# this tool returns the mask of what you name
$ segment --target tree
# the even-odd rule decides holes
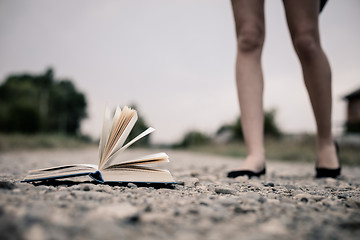
[[[9,133],[16,132],[30,133],[43,132],[59,132],[69,134],[76,134],[79,129],[81,120],[86,117],[86,99],[84,94],[78,91],[70,80],[54,80],[54,70],[50,68],[40,75],[24,74],[20,74],[10,75],[0,86],[0,131]]]
[[[70,134],[73,134],[77,132],[80,126],[80,120],[86,117],[86,100],[84,94],[78,93],[71,81],[67,80],[63,80],[58,82],[55,82],[50,90],[50,95],[49,104],[51,107],[49,110],[49,117],[48,122],[50,129],[56,130],[59,132]]]
[[[278,138],[282,137],[283,134],[280,129],[277,125],[275,119],[276,112],[275,110],[271,110],[269,111],[265,111],[264,116],[264,135],[267,136],[271,137]],[[241,122],[241,117],[237,117],[235,121],[232,123],[223,125],[217,130],[216,135],[219,135],[227,131],[231,132],[232,138],[231,140],[240,140],[242,141],[244,139],[243,134]]]
[[[193,130],[195,131],[190,131],[185,134],[181,142],[179,143],[174,145],[175,148],[185,148],[199,146],[205,145],[210,143],[211,142],[211,138],[207,135],[199,131]]]

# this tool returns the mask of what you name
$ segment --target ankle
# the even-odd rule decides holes
[[[334,143],[333,141],[329,142],[331,143],[327,142],[318,143],[317,148],[317,166],[320,167],[328,168],[332,169],[337,168],[340,166],[339,160],[336,152],[336,148]]]
[[[322,138],[318,137],[316,141],[317,147],[319,149],[331,147],[334,147],[334,139],[332,137]]]
[[[253,166],[251,167],[257,170],[260,170],[264,168],[265,166],[265,156],[261,154],[262,155],[248,155],[245,159],[244,165],[251,166]]]

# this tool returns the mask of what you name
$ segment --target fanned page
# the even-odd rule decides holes
[[[112,162],[114,158],[113,155],[117,152],[122,150],[125,146],[129,145],[129,143],[124,146],[123,145],[131,131],[135,124],[138,118],[137,115],[136,111],[132,118],[127,125],[124,131],[121,136],[120,136],[118,141],[115,145],[113,149],[111,151],[103,166],[108,165]]]
[[[100,138],[99,149],[99,161],[98,166],[100,166],[100,160],[102,159],[103,153],[105,146],[110,134],[111,130],[111,115],[110,110],[108,106],[105,107],[104,115],[102,133]],[[115,116],[114,117],[115,119]]]
[[[152,163],[169,162],[169,158],[167,154],[165,153],[156,153],[158,154],[154,154],[141,157],[136,159],[123,162],[116,164],[111,165],[104,168],[102,169],[112,169],[122,167],[137,165],[148,164]]]
[[[127,107],[124,107],[122,111],[118,120],[117,121],[115,116],[114,119],[113,124],[110,135],[105,145],[104,151],[101,159],[100,160],[99,169],[103,167],[106,163],[107,162],[109,157],[112,153],[115,150],[124,143],[134,125],[137,120],[137,115],[136,111]]]
[[[114,149],[112,153],[109,157],[107,161],[100,169],[104,168],[110,165],[119,154],[124,151],[134,143],[140,139],[144,137],[154,131],[155,131],[155,129],[150,127],[151,128],[149,128],[129,142],[124,146],[119,149]],[[130,129],[126,130],[128,131],[132,130]]]

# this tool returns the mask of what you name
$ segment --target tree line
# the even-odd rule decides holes
[[[0,132],[7,133],[54,133],[54,132],[72,135],[79,133],[81,120],[87,117],[86,109],[87,103],[85,94],[76,89],[75,85],[68,79],[55,79],[53,68],[48,68],[44,73],[36,75],[27,73],[21,74],[15,74],[8,76],[0,86]]]
[[[185,148],[204,145],[209,144],[216,141],[217,138],[221,138],[221,136],[225,136],[224,142],[235,142],[244,140],[243,132],[241,124],[241,115],[232,122],[223,125],[219,127],[214,136],[210,136],[210,135],[197,130],[188,131],[178,143],[174,144],[174,148]],[[264,133],[265,137],[270,137],[278,139],[283,137],[283,133],[280,128],[277,124],[275,118],[276,114],[276,110],[270,110],[264,112]]]

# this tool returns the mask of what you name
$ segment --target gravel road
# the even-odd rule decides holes
[[[231,179],[226,179],[226,172],[235,168],[242,161],[232,158],[177,151],[167,151],[172,162],[159,166],[169,169],[179,184],[172,186],[148,186],[129,184],[116,185],[96,184],[86,176],[47,183],[32,184],[20,182],[28,170],[72,163],[97,163],[97,150],[93,148],[77,150],[27,151],[0,153],[0,239],[147,239],[207,239],[360,239],[360,167],[344,167],[342,179],[314,179],[314,164],[274,162],[268,161],[266,177],[249,179],[242,177]],[[124,153],[124,160],[154,152],[153,150],[131,150]]]

